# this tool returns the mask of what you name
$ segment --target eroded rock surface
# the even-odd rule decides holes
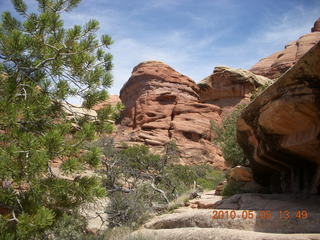
[[[142,229],[132,234],[134,237],[139,235],[151,239],[195,239],[199,240],[216,239],[235,239],[239,240],[250,239],[281,239],[285,240],[294,239],[320,239],[320,224],[318,220],[320,216],[320,211],[318,207],[319,200],[319,196],[314,196],[307,199],[300,196],[285,194],[238,194],[226,199],[220,200],[210,192],[202,194],[198,201],[205,201],[206,205],[210,205],[210,209],[189,208],[193,206],[178,208],[172,213],[155,217],[147,222]],[[301,216],[301,211],[305,212]]]
[[[236,105],[241,104],[249,103],[251,94],[255,89],[263,85],[268,84],[271,80],[265,77],[253,74],[253,73],[247,70],[241,69],[237,69],[224,66],[217,66],[211,75],[201,81],[199,85],[200,89],[199,90],[200,101],[206,103],[210,103],[218,106],[222,108],[223,116],[233,111]]]
[[[270,80],[267,78],[262,76],[256,75],[249,71],[244,69],[237,69],[225,66],[216,66],[212,74],[204,79],[200,83],[200,91],[199,93],[201,102],[205,102],[216,103],[217,100],[222,99],[240,99],[245,98],[249,94],[256,88],[262,85],[267,84]]]
[[[315,23],[313,28],[311,29],[311,33],[306,34],[302,36],[297,40],[290,43],[285,46],[284,50],[275,53],[267,57],[262,59],[250,69],[253,73],[265,76],[272,79],[278,78],[280,76],[296,63],[300,58],[320,40],[320,18]]]
[[[249,71],[241,69],[235,69],[227,67],[216,67],[214,73],[205,79],[198,85],[188,77],[177,72],[166,64],[156,61],[148,61],[140,64],[135,67],[130,78],[121,90],[120,97],[125,108],[121,118],[121,123],[115,136],[115,142],[142,143],[149,145],[154,149],[160,149],[168,142],[175,141],[181,154],[181,164],[193,164],[208,163],[221,169],[225,169],[224,160],[218,147],[212,143],[211,120],[219,125],[222,119],[228,112],[232,111],[237,104],[250,101],[251,92],[256,88],[265,84],[270,80],[262,76],[257,76]]]
[[[209,104],[200,103],[198,93],[199,89],[196,83],[189,78],[177,72],[166,64],[156,61],[148,61],[140,64],[135,67],[130,78],[121,90],[120,97],[125,108],[121,118],[121,126],[116,137],[116,141],[125,140],[132,142],[138,142],[153,146],[162,146],[171,141],[175,141],[181,153],[182,163],[208,163],[220,168],[225,168],[224,161],[219,150],[211,141],[210,119],[219,123],[220,119],[221,109],[217,106]]]
[[[154,230],[150,229],[143,229],[136,232],[131,236],[139,238],[145,238],[149,240],[320,240],[320,234],[287,234],[261,233],[234,229],[212,228],[203,228],[191,227],[189,228],[165,229]]]
[[[306,54],[287,72],[283,75],[271,86],[253,101],[243,112],[238,122],[238,141],[251,163],[254,179],[259,183],[266,186],[270,186],[273,192],[304,192],[319,193],[320,183],[320,93],[320,43],[318,43]]]

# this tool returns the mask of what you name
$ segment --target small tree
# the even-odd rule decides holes
[[[65,213],[71,213],[76,207],[85,202],[104,196],[105,192],[97,178],[79,176],[72,180],[57,177],[52,170],[52,161],[59,159],[63,162],[64,170],[72,172],[86,165],[93,167],[99,165],[100,153],[96,148],[88,149],[85,154],[80,154],[86,142],[92,140],[95,136],[96,129],[94,124],[85,119],[76,119],[78,128],[74,129],[73,124],[67,117],[62,108],[63,103],[71,96],[81,96],[84,100],[84,105],[89,108],[99,101],[104,100],[107,95],[106,88],[110,87],[112,80],[110,72],[112,65],[112,55],[105,51],[112,43],[110,36],[104,34],[99,41],[96,36],[99,26],[97,21],[91,20],[83,27],[76,25],[69,29],[65,29],[61,17],[61,13],[70,11],[78,5],[81,0],[38,0],[38,13],[28,13],[27,6],[23,0],[12,0],[15,10],[21,15],[22,23],[8,12],[3,12],[0,24],[0,215],[0,231],[1,239],[31,239],[51,226]]]
[[[237,120],[242,110],[247,105],[239,105],[232,113],[223,120],[221,127],[217,126],[215,122],[211,120],[211,128],[215,134],[215,138],[213,140],[221,149],[224,158],[227,163],[232,167],[239,165],[248,165],[248,161],[245,157],[243,151],[239,145],[237,141],[236,133],[237,131],[237,125],[236,127]]]
[[[140,226],[149,216],[171,208],[177,206],[175,201],[182,195],[186,194],[198,190],[198,184],[202,187],[213,189],[218,182],[223,178],[223,174],[219,171],[207,165],[191,166],[177,164],[179,161],[179,156],[176,144],[173,142],[168,142],[164,147],[163,154],[158,155],[151,152],[145,145],[124,146],[120,150],[114,148],[112,139],[100,139],[98,144],[103,146],[105,156],[105,184],[110,202],[107,208],[107,212],[109,217],[109,227],[127,226],[135,228]]]

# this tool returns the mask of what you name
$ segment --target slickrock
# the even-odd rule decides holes
[[[201,240],[212,239],[232,239],[237,235],[237,239],[320,239],[319,231],[320,227],[319,216],[320,218],[320,211],[318,207],[319,200],[319,196],[315,196],[307,198],[295,195],[285,194],[238,194],[226,199],[218,201],[212,194],[214,192],[203,193],[200,200],[212,200],[212,209],[194,209],[189,207],[185,207],[177,209],[172,213],[155,217],[146,223],[143,228],[133,234],[133,236],[151,236],[157,239],[197,239]],[[207,234],[202,235],[203,231]]]
[[[87,223],[86,228],[86,230],[91,232],[94,233],[102,232],[107,229],[108,225],[108,215],[105,210],[107,206],[108,206],[110,202],[109,198],[105,197],[105,198],[100,199],[95,202],[81,205],[79,211],[80,215],[84,217],[85,218]]]
[[[214,228],[201,228],[191,227],[189,228],[165,229],[154,230],[148,229],[143,229],[133,233],[130,237],[144,238],[150,240],[320,240],[320,234],[284,234],[264,233],[248,231],[232,229]]]
[[[272,79],[278,78],[280,76],[296,63],[300,58],[320,40],[320,17],[315,23],[313,28],[311,29],[311,33],[306,34],[302,36],[297,40],[290,43],[285,46],[284,50],[275,53],[268,57],[262,59],[251,68],[250,71],[256,74],[265,76]]]
[[[199,198],[196,198],[191,200],[186,203],[186,205],[192,207],[190,208],[207,209],[212,209],[217,204],[215,203],[222,200],[222,196],[220,196],[216,195],[216,190],[212,190],[212,191],[202,193]]]
[[[303,192],[320,193],[320,114],[320,41],[289,70],[252,102],[242,113],[238,123],[238,141],[251,163],[254,179],[262,185],[270,187],[273,192]]]

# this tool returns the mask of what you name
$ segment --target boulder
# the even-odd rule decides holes
[[[256,74],[265,76],[272,79],[278,78],[280,76],[295,64],[302,56],[320,40],[320,17],[315,23],[313,28],[311,29],[311,33],[306,34],[302,36],[297,40],[290,43],[285,46],[284,50],[275,53],[268,57],[262,59],[251,68],[250,71]]]
[[[320,41],[312,48],[288,71],[284,74],[272,85],[268,88],[249,105],[242,113],[238,120],[237,127],[238,142],[243,149],[251,164],[254,179],[260,184],[270,187],[271,191],[276,192],[303,192],[320,193],[320,109]]]
[[[240,182],[249,182],[253,181],[252,170],[248,167],[241,166],[237,166],[231,169],[230,170],[228,174],[229,178],[230,178],[235,181]]]
[[[217,185],[215,189],[215,195],[216,195],[220,196],[223,190],[227,183],[227,179],[224,180]]]

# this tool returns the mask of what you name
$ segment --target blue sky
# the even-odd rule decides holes
[[[303,34],[308,33],[314,22],[320,15],[320,0],[315,0],[111,0],[82,0],[80,6],[64,16],[66,27],[75,24],[83,24],[90,19],[97,19],[101,25],[100,34],[110,34],[115,42],[110,51],[114,56],[114,86],[108,91],[112,94],[117,94],[123,85],[128,79],[134,66],[143,61],[150,60],[159,60],[166,63],[178,71],[190,77],[197,82],[210,74],[213,70],[214,66],[223,65],[248,69],[260,59],[282,49],[287,43],[296,39]],[[0,12],[7,10],[13,11],[10,0],[0,0]],[[25,2],[35,10],[36,0],[26,0]]]

